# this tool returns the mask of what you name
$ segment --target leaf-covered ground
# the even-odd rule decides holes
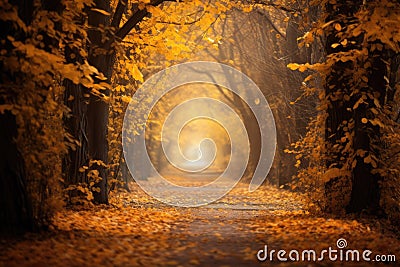
[[[258,262],[256,255],[258,251],[268,244],[268,249],[302,250],[309,249],[320,251],[329,247],[336,249],[336,241],[340,238],[347,239],[347,248],[360,250],[369,249],[375,254],[391,254],[396,255],[398,267],[400,258],[400,241],[385,222],[366,218],[360,219],[351,218],[343,219],[328,218],[311,215],[302,209],[302,196],[268,186],[251,193],[247,193],[247,185],[242,184],[225,197],[208,206],[197,208],[174,208],[155,201],[142,192],[137,186],[132,185],[132,192],[113,195],[111,206],[101,206],[78,210],[67,210],[57,215],[49,232],[26,235],[18,240],[3,239],[0,243],[0,266],[264,266],[272,264],[286,266],[375,266],[378,262],[372,262],[368,265],[364,262],[293,262],[285,263],[274,261]]]

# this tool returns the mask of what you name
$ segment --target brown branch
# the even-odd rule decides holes
[[[149,12],[145,9],[141,10],[140,10],[130,17],[128,21],[119,29],[117,31],[115,35],[116,38],[120,40],[124,39],[128,34],[138,23],[142,21],[143,18],[149,15]]]
[[[268,15],[259,10],[257,10],[257,13],[264,17],[269,23],[277,33],[285,39],[286,39],[286,35],[279,30],[276,26],[271,20],[268,16]]]
[[[151,13],[149,12],[148,12],[146,8],[145,9],[139,10],[135,13],[126,21],[124,25],[116,31],[115,37],[120,40],[124,39],[135,26],[140,22],[147,16]],[[155,6],[159,5],[160,4],[166,0],[154,0],[150,2],[150,5]]]
[[[214,77],[210,72],[206,71],[196,70],[190,66],[188,66],[189,68],[198,73],[206,74],[211,80],[212,80],[213,84],[222,95],[231,105],[236,106],[236,103],[225,93],[223,89],[217,82]],[[213,55],[207,50],[208,53],[215,59],[217,59],[217,57]]]
[[[111,26],[112,27],[115,29],[119,28],[119,25],[121,21],[122,17],[127,5],[127,0],[119,0],[115,11],[112,19]]]

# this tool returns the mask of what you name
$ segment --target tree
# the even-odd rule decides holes
[[[74,30],[72,21],[68,20],[70,12],[74,12],[78,9],[73,7],[64,12],[65,18],[61,21],[62,6],[60,1],[42,1],[36,5],[31,1],[14,1],[10,3],[2,1],[1,10],[1,76],[0,119],[2,127],[2,145],[8,153],[1,156],[1,198],[0,227],[3,232],[19,232],[38,229],[46,225],[59,204],[60,193],[58,187],[60,174],[59,163],[59,158],[65,151],[68,144],[63,142],[65,133],[58,119],[66,110],[64,106],[58,103],[57,94],[61,89],[59,79],[74,77],[79,84],[82,74],[77,66],[65,64],[62,46],[71,41],[61,29],[65,27]],[[64,1],[68,5],[72,2]]]
[[[328,103],[325,138],[328,143],[329,159],[326,164],[328,168],[336,167],[350,170],[351,184],[351,191],[349,203],[347,207],[347,212],[360,212],[366,208],[376,214],[380,209],[380,184],[382,177],[380,173],[376,171],[384,144],[380,140],[382,136],[384,127],[380,122],[384,113],[384,107],[392,104],[395,88],[391,88],[388,78],[393,71],[391,62],[398,51],[398,43],[386,40],[392,32],[387,32],[381,35],[373,32],[379,28],[383,18],[383,24],[392,19],[393,14],[390,10],[395,4],[394,2],[368,3],[364,4],[360,1],[354,1],[350,3],[346,1],[338,1],[334,4],[327,4],[328,17],[325,22],[337,21],[327,28],[327,41],[325,47],[328,59],[338,56],[337,61],[331,65],[325,80],[325,92]],[[346,151],[346,145],[351,145],[351,151]],[[341,144],[345,146],[335,149],[335,145]],[[342,160],[343,155],[348,156]],[[347,61],[346,56],[351,57]],[[372,18],[366,20],[367,16]]]
[[[66,160],[64,162],[64,168],[66,171],[66,184],[88,183],[93,191],[94,201],[98,203],[108,203],[107,173],[108,151],[107,139],[109,104],[105,99],[110,95],[109,85],[103,83],[103,88],[99,88],[102,92],[97,91],[95,94],[86,88],[83,88],[79,85],[68,82],[67,84],[66,105],[71,108],[72,113],[67,120],[67,124],[71,135],[80,142],[78,150],[71,148]],[[112,19],[110,19],[110,13],[111,9],[110,2],[102,0],[96,0],[92,7],[87,7],[88,23],[89,27],[88,38],[89,45],[87,50],[89,64],[95,68],[102,74],[99,78],[110,82],[113,71],[113,65],[115,58],[115,42],[123,40],[130,31],[144,18],[150,14],[145,7],[140,9],[138,5],[133,5],[131,10],[132,14],[128,20],[120,27],[121,20],[128,4],[127,0],[119,0]],[[156,0],[149,3],[155,6],[161,4],[164,0]],[[86,174],[82,169],[85,165],[87,168]],[[87,180],[87,174],[92,180]]]
[[[107,99],[110,94],[110,83],[112,78],[118,45],[122,42],[133,29],[139,30],[138,25],[145,18],[151,16],[160,16],[161,10],[155,7],[167,1],[161,0],[144,1],[140,3],[130,3],[125,0],[118,1],[115,11],[110,15],[111,9],[110,2],[97,0],[92,7],[88,7],[87,11],[89,28],[88,39],[89,44],[87,52],[89,64],[97,69],[104,76],[100,76],[109,84],[102,83],[104,87],[94,92],[89,92],[83,88],[69,83],[66,98],[66,104],[72,109],[72,115],[66,120],[71,135],[80,142],[80,146],[77,150],[71,149],[64,165],[67,172],[66,180],[67,184],[85,183],[90,185],[94,197],[94,201],[98,203],[108,203],[107,175],[108,151],[107,137],[109,104]],[[143,77],[136,65],[132,66],[136,72],[132,75],[135,80],[142,81]],[[188,5],[197,6],[204,3],[194,1]],[[82,166],[87,170],[82,173]],[[85,98],[89,95],[89,99]]]
[[[56,210],[62,206],[63,191],[59,188],[61,176],[61,160],[68,151],[69,157],[64,162],[65,181],[91,196],[79,183],[89,181],[77,175],[82,167],[90,168],[86,174],[95,182],[87,184],[93,188],[95,201],[99,203],[107,203],[107,182],[106,178],[108,103],[103,101],[108,99],[117,45],[141,21],[150,14],[150,6],[154,7],[164,1],[130,4],[126,1],[118,1],[112,20],[109,13],[111,5],[106,1],[66,1],[41,1],[35,4],[31,1],[3,1],[0,8],[2,29],[1,34],[1,92],[0,103],[1,143],[7,154],[2,154],[0,168],[1,179],[0,218],[2,231],[14,230],[22,231],[38,229],[46,226]],[[134,65],[132,76],[138,80],[143,80],[138,66]],[[64,116],[68,132],[63,127],[62,118]],[[158,13],[159,9],[152,8],[151,12]],[[84,14],[88,14],[89,18],[86,23]],[[65,106],[62,95],[65,91]]]

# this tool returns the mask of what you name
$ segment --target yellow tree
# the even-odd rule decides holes
[[[207,19],[215,16],[215,12],[223,12],[221,4],[215,5],[201,1],[190,1],[183,3],[177,3],[164,4],[163,0],[151,1],[122,1],[115,2],[115,10],[108,1],[97,0],[87,11],[88,19],[88,44],[87,55],[89,64],[104,74],[96,80],[103,79],[108,83],[99,83],[98,88],[88,90],[71,82],[67,84],[66,105],[71,107],[72,114],[67,120],[67,125],[72,136],[81,143],[77,150],[71,149],[65,162],[66,180],[68,184],[86,183],[90,186],[89,194],[93,192],[94,201],[98,203],[107,203],[108,190],[107,185],[107,167],[108,147],[107,142],[110,83],[112,77],[115,63],[120,64],[119,60],[128,61],[122,65],[128,72],[122,71],[126,76],[118,77],[119,81],[128,77],[140,82],[144,80],[138,68],[147,66],[145,62],[137,60],[146,53],[145,47],[156,47],[152,51],[171,57],[176,57],[183,52],[186,46],[178,43],[181,39],[175,28],[168,27],[162,31],[163,25],[185,25],[187,21],[200,22],[207,25]],[[116,58],[118,45],[132,32],[134,34],[128,39],[134,49],[129,49],[130,56],[126,57],[126,51],[121,50],[122,54]],[[184,11],[186,7],[196,11],[200,10],[203,14],[201,18],[196,17]],[[146,25],[143,31],[139,23]]]

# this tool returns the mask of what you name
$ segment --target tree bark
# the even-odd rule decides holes
[[[75,151],[70,149],[68,156],[64,161],[65,180],[67,184],[75,184],[81,182],[88,182],[86,174],[79,171],[79,167],[90,165],[91,161],[100,161],[107,165],[108,159],[108,145],[107,138],[108,126],[109,104],[98,97],[90,93],[88,89],[67,81],[65,100],[67,106],[71,108],[72,116],[66,119],[66,125],[72,137],[80,142],[80,147]],[[118,3],[112,19],[107,15],[94,10],[87,9],[89,29],[88,36],[90,44],[88,48],[88,63],[102,72],[109,83],[112,76],[115,51],[112,45],[115,41],[120,41],[145,17],[149,14],[147,10],[136,10],[126,23],[119,27],[127,1],[121,0]],[[94,202],[104,204],[108,203],[108,197],[107,168],[101,164],[93,164],[88,171],[97,171],[100,179],[94,186],[100,189],[100,192],[93,192]],[[111,8],[109,0],[96,0],[94,3],[94,8],[110,12]],[[106,33],[107,27],[113,27],[116,34],[112,35]],[[150,3],[155,6],[161,4],[163,0],[155,0]],[[106,89],[102,93],[109,96],[110,90]],[[85,94],[90,94],[89,98],[84,97]],[[74,97],[71,101],[68,100],[71,95]]]
[[[87,111],[87,124],[88,150],[89,160],[100,160],[106,165],[108,161],[108,144],[107,137],[109,104],[91,93]],[[112,73],[113,63],[115,52],[104,47],[104,42],[103,40],[106,35],[101,28],[110,26],[110,20],[109,16],[103,14],[95,11],[88,11],[88,19],[89,27],[93,29],[88,31],[88,35],[90,44],[89,51],[89,64],[97,68],[110,81]],[[96,183],[96,187],[100,188],[100,192],[94,192],[94,202],[99,203],[108,204],[107,169],[104,165],[95,164],[89,169],[98,171],[100,180]],[[95,3],[96,8],[110,12],[110,2],[106,0],[96,0]],[[109,90],[105,89],[103,93],[109,96]]]

